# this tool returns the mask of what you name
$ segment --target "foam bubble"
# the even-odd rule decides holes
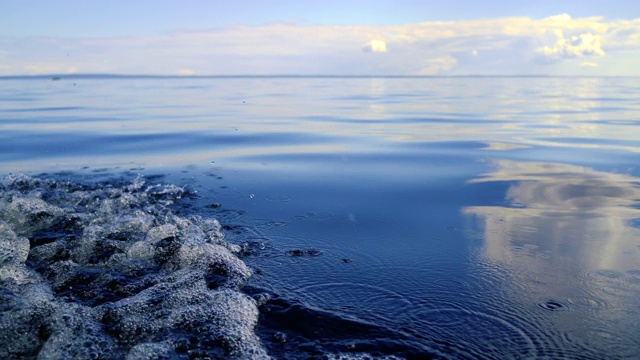
[[[160,359],[167,359],[176,358],[177,356],[171,344],[165,343],[141,343],[132,347],[127,354],[125,360],[137,360]]]
[[[262,349],[260,341],[253,331],[258,319],[258,311],[255,302],[246,295],[227,289],[216,291],[210,291],[204,278],[201,273],[181,270],[173,276],[174,282],[162,283],[145,290],[136,295],[105,306],[105,321],[108,331],[123,343],[142,343],[154,339],[156,334],[190,332],[197,334],[204,339],[217,342],[231,356],[261,355],[266,356],[266,352]],[[172,342],[180,341],[180,337],[167,337]]]
[[[173,213],[170,206],[189,192],[175,185],[146,185],[141,176],[129,183],[117,181],[92,185],[33,178],[22,174],[8,175],[0,185],[0,298],[0,358],[35,357],[46,359],[75,358],[164,358],[203,357],[268,358],[267,352],[254,330],[259,316],[256,301],[239,291],[253,273],[237,255],[242,248],[225,240],[219,221],[198,216],[183,217]]]
[[[54,310],[53,297],[48,287],[41,284],[42,280],[37,274],[23,266],[5,266],[0,266],[0,358],[32,357],[37,355],[43,340],[43,334],[47,332],[48,325]]]
[[[51,319],[52,334],[43,345],[41,350],[38,355],[38,359],[93,359],[110,358],[114,355],[112,350],[117,349],[115,342],[110,337],[105,334],[100,321],[100,310],[74,304],[60,304]]]
[[[29,240],[23,237],[17,237],[15,233],[10,228],[6,223],[0,220],[0,267],[23,264],[26,260],[28,256],[30,247]]]
[[[226,279],[225,283],[231,286],[238,286],[242,284],[251,276],[252,272],[242,261],[225,248],[221,246],[212,244],[187,244],[182,245],[178,251],[177,257],[181,268],[191,268],[195,267],[202,268],[207,274],[220,275],[224,275]]]
[[[19,196],[15,196],[0,202],[0,215],[3,219],[11,224],[14,230],[23,233],[28,233],[43,228],[49,227],[63,216],[65,212],[60,208],[50,204],[38,198],[27,198]]]

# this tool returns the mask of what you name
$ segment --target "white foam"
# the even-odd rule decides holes
[[[125,360],[137,360],[160,359],[167,359],[176,358],[177,356],[171,344],[165,343],[141,343],[132,347],[127,354]]]
[[[49,287],[45,285],[39,275],[22,264],[5,265],[0,267],[0,358],[7,359],[35,353],[41,345],[42,341],[39,333],[46,328],[54,308],[53,302],[54,298]]]
[[[22,237],[17,237],[15,233],[5,222],[0,220],[0,267],[11,265],[17,265],[24,264],[28,256],[30,248],[29,239]]]
[[[51,318],[51,322],[52,334],[43,345],[41,350],[38,355],[38,359],[91,359],[112,358],[111,350],[116,348],[116,344],[110,337],[106,335],[99,320],[101,316],[101,311],[76,304],[64,303],[58,305]]]
[[[245,282],[252,274],[251,270],[245,265],[245,263],[234,255],[227,249],[221,246],[212,244],[183,244],[180,248],[177,255],[179,263],[181,268],[200,268],[205,272],[215,271],[217,272],[222,271],[228,280],[228,285],[234,286],[238,286]]]
[[[146,186],[142,177],[122,186],[109,185],[91,186],[37,179],[19,174],[6,177],[0,187],[0,282],[4,286],[0,319],[0,359],[25,356],[46,359],[87,358],[122,358],[181,357],[184,352],[184,335],[211,343],[197,345],[201,352],[238,358],[269,358],[254,330],[258,317],[256,301],[237,291],[253,273],[237,255],[241,247],[225,242],[219,221],[198,216],[182,217],[173,213],[169,206],[184,196],[185,189],[171,185]],[[27,260],[41,272],[42,276],[26,265]]]
[[[64,210],[56,206],[51,205],[39,198],[27,198],[19,196],[13,196],[0,202],[0,217],[12,225],[13,229],[21,233],[30,232],[49,227],[62,216],[65,214]]]
[[[220,340],[232,356],[246,357],[259,355],[265,357],[267,356],[258,338],[253,331],[258,319],[258,310],[254,301],[244,294],[228,289],[217,291],[209,290],[202,273],[190,270],[180,270],[171,276],[172,281],[163,283],[142,291],[138,294],[105,307],[108,318],[117,320],[114,332],[118,334],[120,341],[138,343],[150,338],[152,334],[161,333],[170,329],[189,330]]]

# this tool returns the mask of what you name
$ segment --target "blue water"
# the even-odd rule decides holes
[[[192,78],[75,76],[54,80],[48,77],[0,79],[0,173],[25,173],[62,182],[82,183],[143,176],[150,183],[176,184],[192,194],[171,211],[219,219],[226,241],[243,247],[240,257],[255,272],[238,291],[255,297],[267,292],[271,300],[261,306],[256,332],[266,352],[276,358],[320,356],[376,356],[466,358],[640,358],[640,127],[640,83],[637,78],[472,77],[447,78],[233,77]],[[132,346],[118,343],[124,353]]]

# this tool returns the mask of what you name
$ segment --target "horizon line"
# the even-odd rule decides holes
[[[192,78],[196,79],[199,78],[629,78],[640,77],[640,75],[560,75],[538,74],[470,74],[444,75],[408,75],[388,74],[384,75],[368,74],[351,75],[341,74],[234,74],[236,75],[224,74],[194,75],[166,74],[129,74],[107,73],[87,73],[67,74],[51,73],[49,74],[32,74],[10,75],[0,75],[0,79],[22,79],[26,78],[39,79],[50,78],[53,80],[61,80],[65,78],[179,78],[183,79]]]

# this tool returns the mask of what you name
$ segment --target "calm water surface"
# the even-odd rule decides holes
[[[304,356],[320,351],[460,358],[639,358],[640,352],[640,82],[635,78],[138,78],[67,77],[55,82],[48,78],[0,79],[0,172],[46,173],[75,182],[88,175],[138,174],[198,191],[182,211],[218,218],[229,241],[245,247],[244,261],[256,271],[245,292],[267,291],[286,302],[304,308],[306,317],[261,315],[258,333],[273,357]],[[268,338],[275,332],[289,336],[285,343]],[[299,321],[307,321],[319,331],[300,329]],[[361,324],[331,333],[327,327]]]

